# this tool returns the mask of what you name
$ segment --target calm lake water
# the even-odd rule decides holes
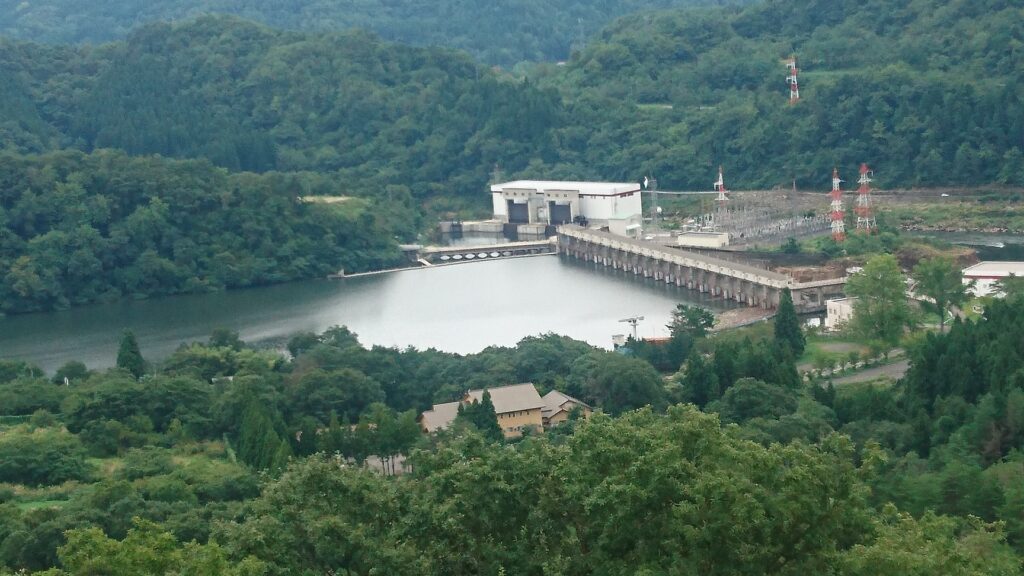
[[[358,334],[363,345],[431,347],[451,352],[474,353],[490,345],[513,345],[524,336],[555,332],[610,349],[612,334],[626,334],[628,327],[617,320],[638,314],[646,317],[638,327],[640,336],[668,335],[665,326],[677,303],[698,304],[718,311],[734,306],[694,292],[554,256],[535,257],[470,263],[337,280],[317,280],[253,289],[88,306],[70,310],[0,318],[0,357],[27,359],[51,372],[68,360],[77,359],[94,368],[113,365],[121,330],[128,328],[135,332],[144,356],[155,361],[167,356],[183,342],[205,341],[213,329],[223,326],[237,331],[246,342],[281,347],[290,335],[305,330],[318,332],[334,325],[346,325]]]

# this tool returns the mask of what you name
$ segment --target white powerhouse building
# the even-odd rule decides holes
[[[636,183],[620,183],[523,180],[491,185],[494,217],[498,221],[519,224],[549,224],[554,225],[574,222],[580,216],[592,227],[608,227],[610,232],[622,235],[635,236],[642,225],[641,187]]]

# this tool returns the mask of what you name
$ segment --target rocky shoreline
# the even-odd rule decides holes
[[[1024,234],[1024,230],[1018,230],[1002,227],[989,227],[981,228],[958,226],[926,225],[905,224],[900,224],[901,231],[918,232],[968,233],[989,234],[1006,234],[1015,235]]]

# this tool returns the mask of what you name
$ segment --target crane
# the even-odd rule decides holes
[[[619,322],[631,324],[632,328],[633,337],[634,341],[638,340],[637,330],[637,326],[638,322],[644,320],[644,316],[635,316],[619,320]]]

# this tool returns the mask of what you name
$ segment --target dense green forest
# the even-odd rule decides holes
[[[88,155],[76,151],[30,156],[0,155],[0,313],[61,308],[94,301],[250,286],[325,275],[341,269],[366,270],[397,264],[400,258],[394,236],[416,227],[410,198],[374,199],[374,210],[367,210],[364,198],[331,205],[302,202],[300,197],[340,193],[338,181],[311,174],[233,174],[204,160],[171,161],[156,157],[134,158],[119,152],[103,151]]]
[[[584,37],[594,33],[618,16],[643,10],[684,6],[738,4],[740,0],[576,0],[489,2],[478,0],[380,0],[356,2],[334,2],[323,0],[214,0],[210,1],[184,0],[149,2],[142,0],[44,0],[37,2],[0,0],[0,35],[53,44],[104,42],[123,38],[140,24],[187,19],[210,13],[233,14],[278,28],[314,30],[344,30],[355,28],[371,31],[387,39],[407,44],[440,46],[465,50],[487,63],[509,66],[521,61],[554,61],[568,58],[571,48]]]
[[[647,573],[758,574],[1020,574],[1024,539],[1023,389],[1020,374],[1024,298],[992,303],[981,320],[955,323],[949,332],[911,340],[909,374],[897,384],[830,385],[798,378],[792,354],[804,339],[786,323],[712,335],[683,307],[672,330],[682,367],[667,380],[645,361],[553,335],[526,338],[513,348],[490,348],[473,355],[362,346],[346,328],[293,336],[288,345],[292,358],[250,348],[230,331],[217,330],[206,343],[183,344],[167,361],[151,364],[126,333],[115,368],[96,372],[72,361],[50,376],[22,362],[0,361],[0,565],[10,570],[59,568],[55,574],[107,573],[272,574],[334,573],[457,574],[626,574]],[[459,397],[465,389],[523,381],[572,394],[600,408],[602,413],[514,441],[487,440],[473,421],[457,419],[454,428],[431,437],[420,434],[415,415],[432,403]]]
[[[32,154],[58,147],[123,149],[133,154],[203,157],[232,170],[336,171],[354,187],[407,186],[417,198],[457,195],[476,199],[496,165],[508,176],[632,180],[654,173],[665,188],[707,188],[715,166],[723,163],[734,188],[788,185],[793,177],[805,188],[825,187],[832,167],[872,163],[881,186],[1022,184],[1024,116],[1020,112],[1021,68],[1015,55],[1024,27],[1023,9],[1001,2],[888,1],[871,3],[827,2],[809,7],[790,1],[753,4],[744,8],[705,8],[643,13],[622,18],[599,34],[565,66],[535,64],[521,77],[492,71],[453,51],[394,46],[364,33],[300,33],[275,31],[232,18],[218,17],[142,27],[123,42],[96,48],[47,47],[10,41],[0,44],[0,72],[11,79],[0,92],[4,146]],[[795,53],[800,57],[802,100],[788,106],[783,58]]]
[[[317,35],[280,32],[228,17],[208,17],[184,24],[145,26],[126,42],[95,49],[54,48],[10,42],[0,44],[0,71],[15,80],[3,95],[5,133],[4,147],[35,154],[55,147],[122,149],[130,153],[203,158],[232,170],[333,172],[353,195],[392,185],[408,186],[417,197],[477,193],[496,163],[520,167],[545,148],[546,126],[557,122],[557,96],[490,73],[464,55],[439,49],[410,48],[386,43],[362,32]]]
[[[562,152],[557,163],[546,168],[558,176],[575,174],[584,166],[605,178],[634,178],[637,173],[657,175],[662,186],[707,190],[719,164],[725,164],[728,178],[736,188],[788,186],[794,178],[802,189],[827,189],[832,166],[838,166],[849,181],[858,162],[870,162],[882,187],[895,187],[1024,183],[1024,113],[1019,105],[1022,95],[1022,65],[1018,54],[1024,43],[1024,7],[1004,0],[971,1],[915,0],[793,2],[785,0],[753,4],[741,10],[687,10],[631,15],[612,24],[566,67],[541,67],[534,75],[562,91],[569,120],[556,134]],[[801,101],[790,107],[784,60],[794,54],[799,58]]]

